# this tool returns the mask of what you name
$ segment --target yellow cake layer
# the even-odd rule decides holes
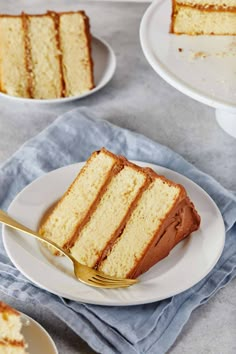
[[[100,191],[108,181],[114,168],[120,163],[118,159],[102,149],[99,153],[93,153],[91,157],[86,164],[68,190],[45,222],[41,227],[39,231],[42,236],[52,240],[60,246],[63,247],[73,239],[76,235],[77,230],[83,221],[84,222],[86,217],[89,217],[88,213],[95,203]]]
[[[202,10],[188,6],[176,5],[173,16],[171,28],[171,32],[178,34],[201,35],[201,34],[208,35],[206,34],[223,35],[236,35],[236,12],[220,11],[208,11]]]
[[[0,313],[0,341],[5,338],[7,338],[10,340],[22,341],[23,337],[20,332],[22,327],[22,322],[21,324],[20,316],[12,313],[9,313],[5,311],[4,311]]]
[[[30,43],[32,73],[32,94],[35,99],[56,98],[61,97],[62,89],[59,56],[59,50],[57,46],[55,25],[53,18],[49,15],[42,16],[28,16],[28,36]]]
[[[124,225],[127,213],[132,210],[132,204],[139,195],[142,189],[145,185],[147,181],[147,177],[144,172],[136,169],[131,166],[125,166],[112,180],[102,198],[97,208],[89,221],[82,230],[74,246],[71,250],[72,255],[80,262],[91,267],[94,267],[100,259],[103,251],[111,240],[116,238]]]
[[[15,345],[6,345],[5,343],[1,343],[0,341],[0,353],[3,354],[25,354],[27,353],[24,347],[19,346]]]
[[[3,92],[13,96],[29,97],[28,86],[28,73],[27,75],[25,56],[26,58],[22,18],[18,17],[10,17],[12,16],[2,17],[0,15],[0,90]]]
[[[12,308],[8,305],[0,301],[0,354],[26,354],[25,348],[25,344],[23,336],[21,333],[22,325],[20,315],[16,310]]]
[[[138,262],[144,255],[147,247],[160,228],[165,217],[173,206],[173,204],[181,192],[180,187],[167,184],[162,178],[156,178],[149,187],[143,194],[136,208],[135,208],[122,233],[115,245],[113,246],[112,251],[99,267],[99,270],[107,274],[125,278]]]
[[[69,13],[60,15],[59,20],[60,46],[63,54],[62,61],[65,84],[65,96],[75,96],[86,92],[93,88],[93,80],[91,66],[90,49],[86,32],[88,31],[88,25],[83,13]]]

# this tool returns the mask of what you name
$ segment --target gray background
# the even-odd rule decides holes
[[[102,90],[90,97],[70,103],[61,105],[37,105],[18,103],[8,99],[0,98],[0,162],[4,162],[8,158],[26,141],[41,131],[57,118],[62,113],[79,106],[89,106],[105,119],[117,125],[139,132],[156,141],[168,146],[179,153],[196,166],[214,177],[227,188],[236,190],[236,140],[224,132],[216,123],[214,110],[182,94],[162,80],[148,64],[141,50],[139,39],[139,27],[142,16],[149,4],[145,3],[85,2],[80,2],[72,0],[38,0],[6,1],[0,0],[0,13],[18,13],[22,10],[34,13],[41,12],[49,9],[62,10],[70,10],[85,9],[90,18],[92,33],[106,40],[114,49],[117,59],[117,69],[111,82]],[[232,354],[236,352],[236,279],[220,291],[206,304],[195,310],[181,334],[168,354],[197,353]],[[60,353],[94,353],[82,340],[63,324],[49,313],[41,313],[30,305],[16,302],[0,292],[0,299],[7,302],[39,321],[51,335],[55,341]]]

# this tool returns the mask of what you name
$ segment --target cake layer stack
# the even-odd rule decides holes
[[[92,154],[74,181],[52,211],[43,222],[39,231],[42,236],[53,241],[70,252],[75,259],[88,266],[99,270],[107,274],[125,278],[135,278],[146,271],[163,258],[167,256],[174,246],[192,232],[198,229],[200,224],[200,218],[193,204],[189,199],[183,186],[176,184],[162,176],[157,175],[152,169],[140,167],[130,162],[124,157],[115,155],[104,148]]]
[[[83,11],[63,13],[49,12],[47,14],[35,15],[22,14],[18,16],[0,15],[0,90],[5,93],[14,96],[39,99],[49,99],[80,95],[90,90],[94,87],[93,74],[93,65],[91,53],[91,38],[89,24],[89,19]]]
[[[177,34],[200,35],[236,35],[236,0],[172,0],[172,18],[170,32]]]
[[[0,354],[26,354],[26,345],[22,334],[21,333],[22,325],[19,313],[8,305],[0,301]]]

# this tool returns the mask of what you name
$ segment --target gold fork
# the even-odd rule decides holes
[[[74,268],[74,273],[77,279],[86,284],[92,286],[102,288],[115,288],[128,287],[138,282],[138,279],[127,279],[119,278],[107,275],[94,269],[84,265],[78,262],[71,254],[67,252],[52,241],[47,239],[43,237],[38,233],[32,230],[18,222],[11,217],[6,213],[0,209],[0,222],[17,230],[19,230],[41,241],[54,247],[72,261]]]

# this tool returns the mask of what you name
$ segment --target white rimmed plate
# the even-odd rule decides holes
[[[27,344],[28,344],[27,351],[31,354],[40,354],[44,353],[51,354],[58,354],[58,352],[56,346],[54,342],[46,330],[37,322],[30,317],[22,313],[21,312],[22,323],[23,321],[22,333],[24,337]]]
[[[235,63],[236,53],[236,36],[198,36],[176,35],[169,33],[171,18],[171,0],[156,0],[149,6],[142,19],[140,27],[140,38],[142,49],[147,60],[154,70],[166,81],[178,90],[194,99],[213,107],[234,112],[236,112],[236,67]]]
[[[166,168],[142,162],[137,162],[138,165],[151,167],[157,172],[176,182],[184,185],[190,197],[194,203],[202,219],[200,229],[178,244],[166,258],[157,264],[140,277],[140,283],[125,289],[99,289],[87,286],[81,283],[74,278],[72,266],[69,260],[64,257],[56,257],[51,255],[49,251],[31,237],[4,226],[3,231],[3,240],[6,251],[14,265],[30,280],[38,286],[63,297],[81,302],[111,306],[115,305],[120,306],[142,304],[164,299],[188,289],[201,280],[213,268],[220,256],[224,247],[225,233],[224,223],[220,211],[208,194],[197,185],[186,177]],[[85,163],[79,163],[61,168],[44,175],[33,182],[20,192],[9,207],[8,213],[30,228],[37,229],[40,221],[45,212],[64,192]]]
[[[111,79],[113,77],[116,67],[116,58],[114,52],[109,44],[105,41],[97,37],[93,36],[91,44],[92,50],[92,55],[94,66],[94,74],[95,88],[83,94],[77,96],[61,98],[51,99],[33,99],[11,96],[0,92],[0,97],[6,97],[13,100],[17,101],[34,103],[41,104],[61,103],[68,102],[83,98],[92,94],[103,88]]]

